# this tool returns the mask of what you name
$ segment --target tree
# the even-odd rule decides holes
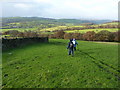
[[[104,30],[102,31],[101,31],[95,34],[95,39],[93,40],[100,41],[109,41],[109,37],[110,33],[109,31]]]
[[[31,31],[25,31],[24,33],[24,37],[38,37],[38,36],[37,32]]]
[[[73,33],[72,37],[79,40],[82,40],[82,34],[80,33]]]
[[[114,41],[116,41],[120,42],[120,30],[117,32],[115,32],[115,36]]]
[[[64,39],[69,39],[73,38],[72,35],[74,33],[65,33],[64,35]]]
[[[111,32],[108,36],[108,40],[113,42],[115,40],[116,34],[115,32]]]
[[[56,34],[51,34],[50,33],[49,38],[56,38],[55,35]]]
[[[97,34],[93,31],[90,31],[86,32],[84,35],[83,33],[83,38],[84,40],[93,41],[95,37],[95,34]]]
[[[17,36],[19,32],[20,31],[15,30],[12,30],[4,32],[4,35],[10,35],[14,37],[18,37]]]
[[[55,37],[60,39],[64,39],[64,34],[66,33],[62,30],[59,31],[55,33]]]

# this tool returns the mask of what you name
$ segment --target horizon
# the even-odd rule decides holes
[[[107,20],[114,21],[118,21],[120,20],[110,19],[88,19],[76,18],[58,18],[46,17],[34,16],[12,16],[14,17],[10,16],[12,17],[0,17],[1,18],[16,18],[18,17],[25,18],[23,17],[28,18],[43,18],[56,19],[68,19],[81,20]]]

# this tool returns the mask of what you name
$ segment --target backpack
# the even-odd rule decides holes
[[[70,48],[73,47],[73,43],[71,41],[70,44]]]

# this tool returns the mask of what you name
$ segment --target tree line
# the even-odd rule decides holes
[[[106,30],[103,30],[97,33],[93,31],[89,31],[83,34],[81,33],[66,33],[62,30],[58,31],[53,34],[40,34],[42,33],[35,31],[37,32],[33,31],[26,31],[22,32],[15,30],[10,30],[12,31],[7,31],[2,33],[2,35],[10,35],[12,37],[19,37],[23,38],[30,37],[47,37],[57,39],[67,39],[76,38],[78,40],[94,41],[104,41],[115,42],[119,42],[120,40],[120,30],[116,32],[110,32]]]

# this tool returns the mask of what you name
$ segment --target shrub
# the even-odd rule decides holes
[[[112,41],[113,42],[115,40],[116,34],[115,32],[111,32],[108,36],[108,41]]]
[[[120,30],[117,32],[115,32],[115,36],[114,41],[120,42]]]
[[[59,31],[55,33],[55,37],[59,39],[64,39],[64,34],[66,33],[62,30]]]
[[[73,38],[72,35],[72,33],[65,33],[64,35],[64,39],[69,39]]]
[[[95,39],[93,40],[100,41],[109,41],[109,37],[110,33],[109,31],[104,30],[102,31],[101,31],[96,34],[95,35]]]
[[[49,37],[49,34],[40,34],[39,37]]]
[[[9,30],[11,31],[7,31],[2,34],[5,35],[10,35],[14,37],[16,37],[19,32],[20,31],[14,30]]]
[[[55,34],[51,34],[50,33],[49,38],[54,38],[55,40],[55,37],[56,39]]]
[[[23,32],[19,32],[17,36],[18,37],[24,37],[24,33]]]
[[[79,39],[77,40],[82,40],[82,34],[80,33],[73,33],[72,38]]]
[[[93,31],[89,31],[84,34],[83,35],[83,40],[93,41],[95,38],[95,32]]]
[[[24,37],[38,37],[38,36],[37,32],[29,31],[25,31],[24,33]]]

